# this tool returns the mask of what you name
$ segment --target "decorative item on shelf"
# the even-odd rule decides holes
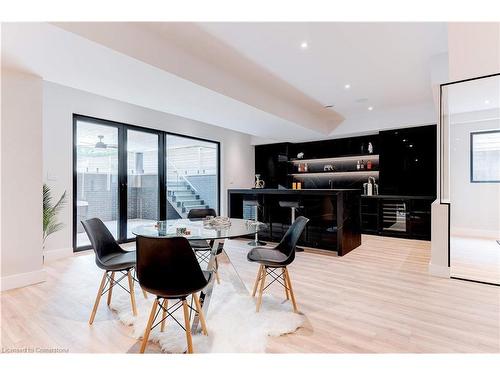
[[[363,154],[365,153],[365,146],[364,142],[360,144],[362,145],[361,146],[360,153]]]
[[[371,142],[369,142],[368,145],[368,152],[369,154],[373,154],[373,146]]]
[[[357,170],[360,170],[361,166],[360,167],[360,162],[358,159],[356,167]]]
[[[360,169],[363,170],[365,169],[365,165],[364,160],[361,160]]]
[[[265,184],[264,180],[261,180],[260,178],[260,174],[256,174],[255,177],[255,188],[259,189],[264,188]]]
[[[299,152],[297,155],[298,160],[299,159],[303,159],[304,155],[304,153],[303,152]]]
[[[292,189],[295,190],[297,189],[297,184],[298,183],[294,182],[292,184]]]
[[[329,185],[329,189],[333,189],[334,188],[333,185],[333,181],[331,180],[328,181]]]
[[[373,169],[372,168],[372,161],[370,160],[368,160],[366,165],[366,169],[369,170]]]
[[[301,190],[302,186],[302,183],[301,182],[297,182],[297,190]]]
[[[324,164],[323,170],[326,171],[334,171],[334,166],[330,164],[326,164],[325,166]]]
[[[298,166],[298,172],[306,172],[308,171],[308,167],[307,163],[299,163]]]

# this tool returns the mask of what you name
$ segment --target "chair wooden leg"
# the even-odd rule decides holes
[[[282,273],[283,279],[285,292],[286,296],[286,300],[288,300],[290,299],[289,292],[289,287],[287,281],[287,280],[285,272],[285,268],[282,269],[283,275]]]
[[[162,305],[163,308],[161,328],[161,332],[164,332],[164,330],[166,322],[167,311],[166,311],[168,307],[168,300],[169,299],[165,298]]]
[[[158,303],[159,303],[158,299],[156,298],[153,302],[152,308],[150,314],[148,322],[143,335],[143,338],[140,350],[140,353],[144,353],[146,348],[150,333],[154,320]]]
[[[107,305],[109,306],[111,302],[112,294],[114,279],[115,272],[112,272],[111,274],[110,281],[110,285],[107,298]]]
[[[207,327],[206,322],[202,308],[198,297],[197,294],[193,294],[194,302],[195,302],[196,310],[197,310],[201,325],[203,334],[206,335],[208,335]]]
[[[137,312],[135,298],[134,288],[134,284],[132,276],[131,270],[128,270],[128,274],[127,272],[129,286],[130,296],[132,308],[133,315],[136,316],[137,316]]]
[[[191,333],[189,314],[187,302],[185,299],[182,301],[183,307],[185,326],[185,330],[187,343],[188,351],[187,349],[188,354],[189,354],[193,353],[193,349]]]
[[[262,279],[260,284],[259,293],[259,294],[256,307],[256,312],[260,312],[259,311],[262,301],[263,290],[265,286],[265,281],[267,273],[266,267],[264,266],[262,266],[262,272],[261,270],[262,275]]]
[[[255,282],[253,290],[252,297],[255,297],[259,284],[261,277],[262,270],[263,266],[261,265],[260,264],[259,268]]]
[[[149,299],[148,298],[147,292],[143,289],[141,288],[143,295],[145,299]],[[136,271],[134,268],[134,278],[133,276],[134,288],[135,286]]]
[[[89,325],[92,325],[95,317],[96,313],[102,294],[103,289],[105,284],[107,275],[107,271],[105,271],[102,278],[101,283],[99,287],[94,305],[89,321]]]
[[[286,267],[284,269],[286,280],[287,278],[287,284],[289,288],[289,292],[292,302],[293,308],[295,313],[298,313],[298,310],[295,298],[289,273]]]

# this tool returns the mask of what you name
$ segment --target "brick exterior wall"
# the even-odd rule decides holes
[[[206,205],[207,205],[211,208],[214,208],[217,212],[217,176],[212,174],[213,175],[200,175],[186,176],[186,178],[193,186],[197,191],[200,196],[200,199],[203,199]]]
[[[98,217],[104,221],[118,220],[118,183],[116,175],[98,174],[99,173],[92,174],[86,173],[84,178],[80,172],[77,176],[77,200],[88,202],[87,211],[85,215],[85,209],[79,209],[78,216],[78,220],[83,220],[87,218]],[[127,218],[132,219],[138,218],[143,219],[157,220],[159,216],[158,207],[158,175],[144,175],[134,177],[128,184]],[[209,207],[217,209],[217,180],[215,175],[200,175],[187,177],[191,184],[198,190],[200,197]],[[179,218],[179,216],[173,207],[167,202],[167,215],[169,219]],[[140,182],[140,187],[135,186]]]

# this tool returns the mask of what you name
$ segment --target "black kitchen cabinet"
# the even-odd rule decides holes
[[[389,195],[407,195],[436,196],[436,173],[437,166],[436,143],[436,125],[425,126],[385,131],[380,131],[380,140],[379,155],[380,153],[379,193]]]
[[[431,205],[435,198],[431,196],[397,196],[393,195],[389,196],[380,195],[378,196],[361,196],[361,224],[363,233],[417,239],[430,240],[431,234]]]
[[[228,189],[228,208],[229,216],[235,218],[244,218],[243,201],[247,199],[257,199],[261,205],[259,212],[259,221],[266,223],[266,228],[259,232],[259,238],[264,241],[280,241],[290,225],[291,217],[290,209],[285,209],[279,205],[279,201],[298,201],[300,206],[297,211],[297,215],[302,215],[310,219],[298,242],[298,246],[303,246],[335,251],[342,256],[356,248],[361,244],[360,204],[360,192],[355,189],[331,189],[324,191],[320,190],[260,189]]]
[[[333,189],[355,189],[362,193],[363,184],[367,182],[369,177],[374,178],[378,186],[378,198],[362,198],[360,202],[360,223],[364,233],[422,239],[430,239],[430,206],[436,195],[437,181],[437,169],[436,124],[416,127],[395,129],[369,135],[309,142],[268,144],[255,147],[255,173],[260,174],[269,189],[281,187],[292,188],[294,182],[300,182],[302,189],[319,190],[327,191]],[[321,237],[331,229],[320,222],[310,222],[309,240],[313,243],[326,243]],[[288,227],[286,220],[281,217],[274,217],[269,222],[271,226],[270,238],[277,241]],[[273,207],[274,216],[288,216],[286,210]],[[299,153],[303,153],[302,158],[298,158]]]
[[[255,174],[260,174],[260,178],[265,181],[265,188],[278,188],[278,185],[286,186],[287,182],[288,161],[289,143],[278,143],[274,144],[259,145],[255,146]]]

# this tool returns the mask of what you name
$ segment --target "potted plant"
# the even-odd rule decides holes
[[[51,190],[49,186],[43,183],[43,245],[47,237],[51,234],[56,232],[60,230],[64,227],[63,223],[59,222],[57,217],[59,213],[62,209],[66,203],[66,191],[62,194],[58,201],[54,205],[52,202],[52,197]]]

